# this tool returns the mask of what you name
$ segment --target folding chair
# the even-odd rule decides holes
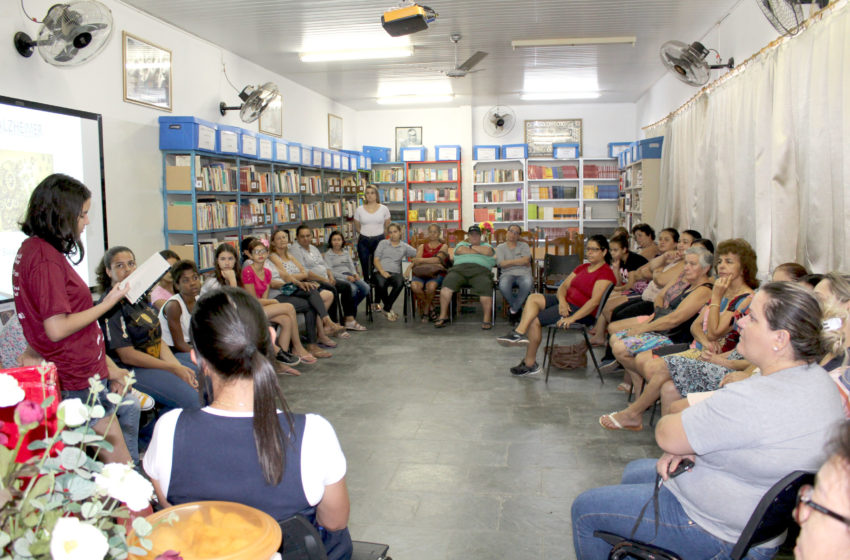
[[[328,560],[318,530],[303,515],[297,514],[279,523],[284,536],[279,551],[283,560]],[[389,545],[362,541],[353,541],[353,551],[352,560],[392,560],[387,554],[389,549]]]
[[[794,523],[792,515],[800,487],[814,482],[814,473],[802,471],[794,471],[777,482],[768,490],[759,502],[730,554],[731,560],[741,560],[752,547],[780,537]],[[594,536],[601,538],[613,546],[608,558],[612,560],[631,558],[642,560],[683,560],[676,553],[653,545],[633,540],[606,531],[594,531]]]
[[[614,284],[610,284],[604,291],[592,322],[578,322],[571,325],[567,330],[572,331],[580,331],[583,335],[588,350],[601,383],[605,383],[590,341],[589,330],[593,328],[598,320],[607,301],[614,288]],[[554,325],[547,326],[547,334],[546,345],[544,351],[543,367],[545,368],[545,382],[548,382],[549,372],[551,365],[551,356],[554,349],[556,335],[559,330],[566,330]]]

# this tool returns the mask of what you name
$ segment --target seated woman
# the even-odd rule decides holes
[[[845,407],[845,415],[850,419],[850,366],[850,321],[850,275],[830,271],[814,289],[815,295],[821,302],[825,310],[824,314],[827,321],[827,329],[836,332],[843,342],[843,351],[836,354],[830,354],[820,363],[837,384]]]
[[[388,321],[396,321],[399,316],[391,309],[394,303],[404,288],[404,278],[402,274],[402,263],[404,259],[416,256],[417,252],[413,247],[401,240],[401,227],[395,223],[391,223],[388,227],[389,238],[380,241],[375,251],[373,280],[375,284],[377,300],[382,304],[383,311]]]
[[[516,376],[534,375],[540,372],[540,367],[536,361],[536,353],[542,339],[542,327],[554,324],[565,329],[575,322],[591,323],[594,319],[595,313],[605,291],[616,279],[609,265],[611,261],[607,239],[601,235],[593,235],[588,240],[585,252],[588,263],[580,265],[567,277],[559,287],[555,295],[532,294],[527,300],[518,326],[506,335],[496,339],[501,345],[527,345],[525,357],[518,366],[511,368],[511,373]]]
[[[428,277],[412,275],[411,282],[411,288],[423,322],[436,320],[438,315],[432,306],[434,298],[445,276],[445,270]],[[440,227],[436,224],[430,224],[427,228],[427,236],[426,241],[418,246],[416,255],[412,260],[413,271],[415,274],[417,265],[424,264],[444,266],[448,259],[448,247],[440,238]]]
[[[846,558],[850,547],[850,467],[850,422],[845,422],[841,427],[837,437],[830,447],[832,454],[819,470],[813,487],[808,485],[801,487],[798,496],[798,504],[794,514],[796,522],[801,526],[794,551],[796,560],[818,560],[828,558],[835,559]]]
[[[572,505],[573,537],[577,560],[606,558],[612,547],[592,534],[596,529],[628,536],[634,529],[633,538],[676,552],[682,558],[698,560],[728,557],[753,511],[769,487],[793,470],[814,471],[824,462],[824,447],[844,417],[841,401],[829,376],[816,362],[835,345],[823,329],[820,306],[814,296],[801,287],[785,283],[771,283],[762,287],[752,300],[749,314],[740,320],[740,352],[761,370],[761,375],[726,387],[697,405],[659,419],[654,436],[664,453],[660,460],[640,459],[627,465],[620,485],[592,489],[581,494]],[[772,559],[783,536],[750,549],[747,559]],[[669,475],[685,458],[695,462],[692,469],[672,479]],[[655,507],[643,507],[654,500],[656,472],[662,479]]]
[[[203,375],[211,380],[214,398],[210,405],[199,410],[174,410],[159,419],[143,462],[162,506],[207,500],[220,500],[240,503],[262,510],[280,522],[295,514],[302,514],[318,527],[330,560],[350,558],[352,546],[347,527],[350,505],[345,479],[346,462],[333,428],[323,417],[313,414],[290,414],[278,383],[273,363],[274,333],[258,301],[242,290],[226,287],[206,294],[198,302],[190,326],[196,356]]]
[[[337,281],[347,283],[352,294],[354,314],[361,301],[365,299],[369,292],[369,286],[358,274],[350,253],[345,249],[346,243],[345,239],[341,232],[334,230],[328,238],[328,249],[324,255],[324,259]],[[347,330],[362,331],[368,330],[356,321],[353,315],[344,325]]]
[[[177,358],[163,338],[163,332],[155,309],[143,299],[133,304],[123,297],[116,305],[100,318],[99,322],[104,335],[107,354],[119,367],[135,370],[136,388],[150,395],[167,410],[175,408],[197,408],[201,406],[197,390],[198,383],[195,368],[187,354]],[[119,246],[108,249],[96,271],[99,290],[104,295],[129,276],[137,268],[134,254],[128,247]]]
[[[809,273],[807,269],[798,263],[792,262],[788,262],[780,265],[775,268],[772,277],[773,281],[781,281],[798,282],[803,280]]]
[[[196,265],[193,261],[182,260],[173,265],[170,272],[175,290],[175,294],[167,300],[160,310],[159,315],[164,340],[174,353],[185,360],[192,349],[188,329],[190,317],[196,299],[200,292],[200,276]]]
[[[600,424],[607,429],[642,430],[642,414],[658,399],[662,387],[669,379],[714,371],[718,366],[708,361],[718,355],[732,351],[738,343],[738,332],[735,321],[743,315],[750,303],[753,291],[758,287],[756,256],[751,246],[744,239],[732,239],[718,244],[717,279],[713,287],[709,304],[690,325],[690,332],[694,341],[691,348],[684,352],[657,357],[651,352],[642,352],[637,357],[635,365],[638,372],[647,382],[641,394],[624,410],[600,417]],[[745,361],[739,368],[747,367]]]
[[[162,308],[166,301],[174,295],[173,281],[170,274],[165,274],[153,288],[150,293],[150,302],[157,312]],[[158,253],[172,266],[180,260],[179,254],[171,250],[165,249]]]
[[[328,310],[334,303],[334,293],[321,287],[319,283],[309,280],[309,274],[301,264],[290,252],[290,233],[284,229],[278,229],[272,234],[269,262],[272,273],[272,287],[277,289],[278,294],[273,297],[278,301],[293,305],[297,312],[304,314],[307,341],[306,348],[315,358],[330,358],[332,354],[321,348],[319,344],[331,348],[338,345],[328,337],[344,332],[345,328],[331,320]],[[281,293],[285,289],[286,293]]]
[[[649,224],[643,223],[633,225],[631,232],[637,244],[639,254],[649,261],[664,252],[655,244],[655,231]]]

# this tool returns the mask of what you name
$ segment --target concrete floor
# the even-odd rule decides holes
[[[334,351],[334,357],[311,366],[300,366],[302,377],[282,377],[282,387],[294,412],[317,412],[333,423],[348,461],[347,483],[352,501],[350,527],[354,539],[387,543],[395,560],[497,559],[574,559],[569,508],[576,495],[589,488],[618,482],[625,464],[632,459],[659,456],[650,428],[640,432],[610,432],[597,425],[599,415],[625,407],[625,395],[615,390],[619,375],[608,376],[602,386],[593,369],[564,371],[553,368],[547,385],[542,376],[514,379],[507,369],[519,362],[523,350],[498,346],[494,338],[509,328],[502,318],[489,333],[479,329],[480,312],[466,314],[445,329],[435,329],[432,324],[389,322],[378,314],[371,325],[359,317],[371,331],[353,334]]]

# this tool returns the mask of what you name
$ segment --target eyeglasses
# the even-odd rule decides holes
[[[850,528],[850,517],[846,517],[816,503],[811,499],[814,489],[812,485],[803,485],[798,492],[797,501],[797,506],[795,516],[798,523],[801,523],[806,520],[801,518],[801,504],[806,506],[818,512],[828,516],[844,524]]]
[[[588,246],[587,248],[586,246],[586,252],[598,252],[602,250],[601,248],[597,247],[592,247]]]
[[[259,256],[268,254],[268,250],[264,249],[256,249],[251,253],[258,256]]]

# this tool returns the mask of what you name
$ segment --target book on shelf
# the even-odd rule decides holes
[[[440,189],[411,189],[409,192],[410,201],[425,202],[454,202],[458,201],[458,189],[446,188]]]
[[[404,202],[404,189],[399,187],[393,187],[391,188],[379,188],[379,199],[383,202]]]
[[[373,179],[375,182],[400,183],[404,182],[404,169],[401,167],[395,167],[391,168],[381,168],[372,170],[373,175]]]
[[[539,165],[528,165],[528,179],[578,179],[578,167],[574,165],[548,166]]]
[[[475,172],[475,183],[491,183],[514,182],[523,182],[523,169],[494,169],[477,169]]]
[[[442,169],[432,168],[410,167],[408,171],[408,182],[415,182],[438,181],[457,181],[457,168],[446,168]]]
[[[276,198],[274,203],[276,222],[281,223],[294,222],[298,221],[298,205],[290,198]]]
[[[617,178],[617,169],[616,165],[584,164],[583,169],[583,178],[595,178],[612,179]]]
[[[271,202],[263,199],[250,199],[248,200],[241,200],[240,209],[241,224],[244,226],[254,226],[272,224]]]
[[[421,208],[408,210],[408,220],[411,222],[420,222],[425,221],[429,222],[438,221],[459,221],[460,217],[460,211],[456,208]]]
[[[564,219],[577,220],[579,215],[579,207],[561,207],[541,206],[534,204],[529,204],[527,209],[529,220],[553,220]]]
[[[228,165],[222,162],[211,162],[201,168],[199,177],[201,186],[200,190],[216,191],[220,192],[225,191],[234,191],[238,190],[239,178],[237,169],[233,166]]]
[[[226,228],[234,228],[238,226],[238,206],[236,201],[200,200],[196,204],[197,224],[198,230],[204,230]]]
[[[487,221],[494,222],[519,222],[523,221],[523,208],[476,208],[474,211],[474,222],[483,222]]]
[[[303,194],[321,194],[321,178],[317,175],[302,175],[299,182],[300,192]]]
[[[550,186],[530,186],[530,198],[538,200],[561,199],[573,199],[578,198],[578,191],[576,186],[562,185],[554,185]]]
[[[473,194],[474,196],[474,202],[522,202],[522,188],[518,188],[516,189],[475,190]]]
[[[274,191],[277,193],[288,193],[295,194],[300,192],[297,171],[292,169],[278,171],[273,177],[274,185]]]
[[[584,185],[583,190],[583,197],[586,199],[612,200],[618,198],[619,194],[617,185]]]

